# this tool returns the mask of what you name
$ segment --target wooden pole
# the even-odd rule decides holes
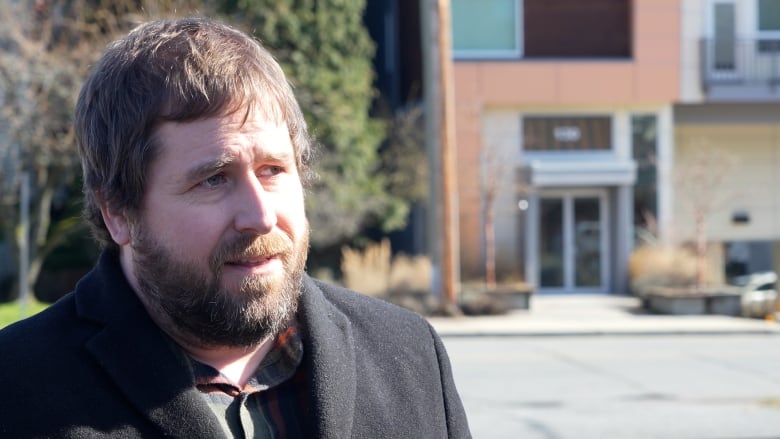
[[[439,77],[440,91],[439,95],[440,129],[441,186],[442,232],[442,281],[443,295],[451,306],[456,304],[458,300],[459,270],[459,240],[457,200],[457,183],[455,179],[456,171],[454,97],[452,57],[451,43],[450,4],[449,0],[437,0],[437,17],[439,23],[437,35],[439,48],[438,53]]]
[[[450,27],[450,8],[448,0],[420,0],[421,17],[425,104],[426,136],[430,175],[430,197],[428,219],[428,245],[434,272],[432,290],[446,303],[449,312],[457,312],[459,281],[459,232],[457,218],[457,183],[455,179],[454,124],[453,90]]]

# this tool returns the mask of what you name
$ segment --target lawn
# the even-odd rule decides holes
[[[18,301],[6,303],[0,304],[0,329],[20,319],[34,314],[46,308],[48,304],[35,301],[29,304],[23,317],[21,307]]]

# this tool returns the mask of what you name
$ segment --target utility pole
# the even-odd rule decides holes
[[[426,138],[431,174],[431,200],[428,224],[430,249],[434,266],[434,289],[445,302],[450,311],[455,311],[458,299],[459,279],[459,240],[457,198],[456,165],[454,135],[454,98],[452,62],[450,14],[450,0],[421,0],[422,37],[426,118]]]

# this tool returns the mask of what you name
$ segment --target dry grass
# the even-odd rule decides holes
[[[430,260],[427,256],[414,256],[412,257],[401,254],[393,258],[391,265],[389,290],[392,292],[429,292],[432,280],[432,268]]]
[[[393,257],[389,243],[386,239],[378,243],[371,244],[361,250],[342,247],[341,271],[343,276],[342,284],[347,288],[388,301],[424,315],[458,315],[462,313],[470,315],[501,314],[508,312],[508,304],[492,295],[482,294],[464,298],[459,310],[455,313],[431,293],[432,273],[432,264],[427,256],[416,256],[412,257],[401,254]],[[479,290],[484,294],[484,286]],[[526,285],[520,282],[515,285]]]
[[[386,238],[379,243],[370,244],[362,250],[342,247],[342,255],[341,268],[343,277],[342,282],[347,288],[376,297],[386,297],[394,293],[428,292],[430,287],[432,272],[430,260],[424,256],[417,256],[411,257],[404,255],[392,256],[390,243]]]
[[[385,294],[388,290],[390,282],[391,251],[389,241],[386,239],[377,244],[369,244],[363,251],[346,247],[342,247],[342,258],[341,267],[344,287],[375,297]]]
[[[645,245],[638,248],[633,252],[629,260],[629,274],[632,290],[637,294],[642,295],[645,290],[651,286],[678,287],[696,285],[696,255],[690,250],[684,248],[649,245]]]

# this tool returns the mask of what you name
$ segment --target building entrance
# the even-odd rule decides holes
[[[605,190],[586,190],[543,192],[539,199],[539,242],[538,249],[539,271],[539,285],[541,292],[589,293],[605,293],[606,279],[609,279],[607,217],[607,195]]]

